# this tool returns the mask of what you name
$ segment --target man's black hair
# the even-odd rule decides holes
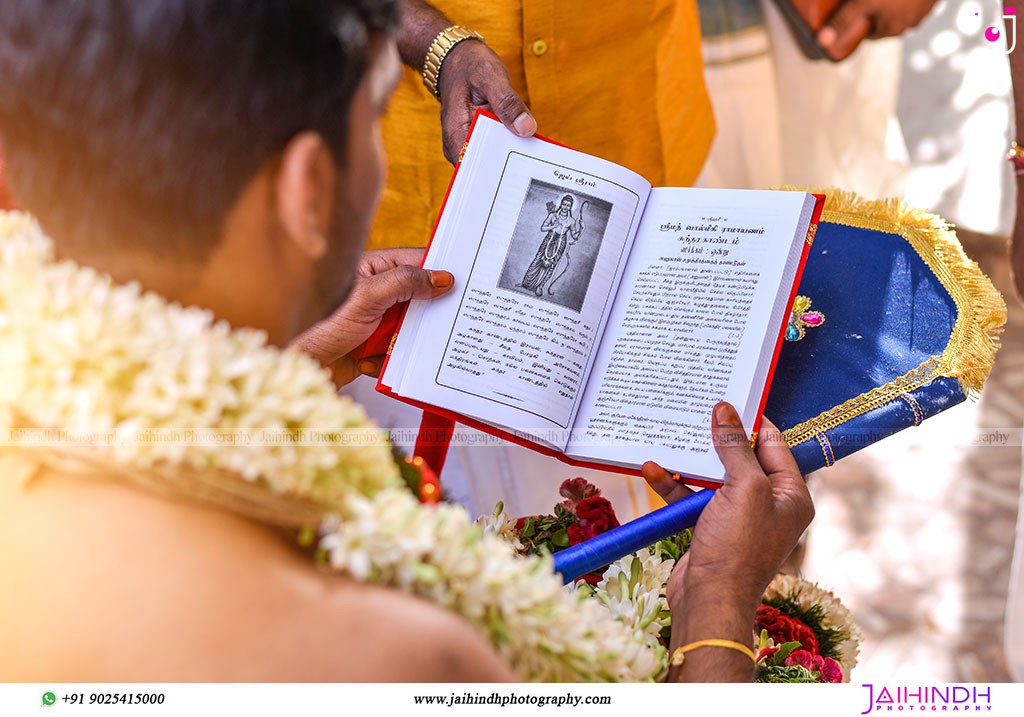
[[[324,137],[338,161],[343,163],[352,98],[369,64],[372,36],[395,31],[400,0],[0,0],[0,130],[9,180],[22,207],[39,215],[46,231],[70,244],[98,239],[119,243],[133,241],[138,249],[167,256],[202,258],[214,244],[229,210],[248,181],[299,132],[312,129]],[[186,238],[175,247],[168,237]]]

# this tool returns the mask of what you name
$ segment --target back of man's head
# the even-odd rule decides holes
[[[309,129],[323,136],[338,163],[343,163],[351,100],[368,66],[371,36],[395,29],[398,0],[3,0],[0,4],[0,133],[5,149],[9,181],[20,206],[37,214],[47,231],[71,248],[103,242],[110,248],[128,245],[147,254],[202,260],[213,247],[228,212],[249,180],[299,132]]]

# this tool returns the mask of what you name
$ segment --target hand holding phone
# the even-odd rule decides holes
[[[836,61],[843,58],[830,56],[819,42],[818,35],[832,15],[843,2],[843,0],[775,0],[785,17],[803,54],[810,59],[815,60],[828,58]],[[870,22],[865,20],[863,31],[859,36],[851,38],[857,44],[867,36],[871,28]]]
[[[930,12],[937,0],[775,0],[794,33],[797,43],[806,56],[812,59],[828,58],[834,61],[840,61],[850,56],[863,40],[897,36],[914,27]]]

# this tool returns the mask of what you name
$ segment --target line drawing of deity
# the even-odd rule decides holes
[[[548,295],[554,296],[554,286],[567,272],[571,263],[569,248],[578,242],[585,228],[583,217],[584,210],[589,202],[585,200],[580,207],[578,216],[572,213],[575,201],[573,195],[567,194],[562,197],[557,209],[553,202],[547,202],[548,213],[540,228],[540,232],[546,232],[535,257],[518,286],[534,293],[539,297],[543,296],[546,283]],[[559,274],[551,279],[564,256],[565,266]]]

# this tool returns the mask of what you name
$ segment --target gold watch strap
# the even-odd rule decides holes
[[[422,73],[424,84],[434,96],[439,98],[439,80],[442,64],[447,56],[455,46],[466,40],[475,40],[484,41],[483,37],[477,32],[461,26],[453,25],[440,32],[435,38],[428,49],[424,63]]]

